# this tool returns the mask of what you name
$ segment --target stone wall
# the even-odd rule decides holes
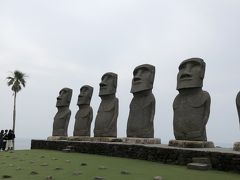
[[[141,145],[120,143],[89,142],[67,141],[58,141],[36,140],[32,140],[31,145],[31,149],[39,149],[58,150],[62,150],[69,146],[76,152],[102,155],[128,158],[144,160],[166,163],[170,164],[185,165],[192,162],[192,157],[205,157],[209,158],[213,169],[228,171],[235,171],[240,172],[240,152],[235,152],[229,149],[228,150],[221,148],[192,149],[186,148],[180,148],[170,147],[166,145]]]

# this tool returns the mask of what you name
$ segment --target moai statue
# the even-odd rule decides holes
[[[239,120],[239,124],[240,122],[240,92],[239,92],[236,98],[236,104],[238,112]]]
[[[57,101],[56,106],[58,110],[54,118],[53,127],[53,131],[52,136],[68,136],[67,131],[70,118],[71,114],[69,107],[71,101],[72,95],[72,89],[68,88],[64,88],[60,90],[59,95],[57,98]]]
[[[75,122],[73,136],[90,136],[90,130],[93,117],[93,111],[91,105],[90,107],[90,102],[92,97],[93,91],[93,87],[86,85],[85,85],[81,87],[79,97],[78,95],[78,100],[77,105],[79,106],[79,110],[77,112],[75,116]]]
[[[138,66],[134,69],[132,82],[131,93],[133,93],[133,98],[130,104],[130,109],[127,126],[127,137],[146,138],[153,138],[154,136],[154,125],[153,120],[154,122],[155,108],[155,98],[152,92],[155,74],[155,67],[151,65],[147,64],[143,64],[143,65]]]
[[[192,58],[185,60],[181,63],[179,67],[179,71],[177,77],[177,89],[179,93],[176,97],[173,104],[174,116],[173,124],[174,128],[174,133],[176,140],[202,141],[207,141],[206,128],[206,124],[207,124],[210,112],[210,105],[211,101],[210,96],[208,92],[202,90],[204,76],[205,74],[205,63],[203,59],[197,58]]]
[[[117,74],[110,72],[108,72],[103,75],[101,79],[99,95],[101,99],[101,101],[97,114],[95,122],[94,135],[96,137],[117,137],[117,121],[119,105],[118,99],[115,95],[117,87]]]

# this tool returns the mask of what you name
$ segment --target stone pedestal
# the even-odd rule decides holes
[[[50,136],[46,139],[50,141],[64,140],[68,140],[68,137],[66,136]]]
[[[235,142],[233,148],[234,151],[240,151],[240,142]]]
[[[170,140],[168,145],[171,146],[175,147],[188,148],[213,148],[215,147],[213,142],[209,141],[194,141],[178,140]]]
[[[121,138],[107,137],[92,137],[91,140],[93,142],[123,142],[123,139]]]
[[[125,143],[134,144],[161,144],[161,139],[159,138],[123,138],[123,142]]]
[[[67,138],[69,139],[67,140],[72,141],[91,141],[91,137],[87,136],[72,136]]]

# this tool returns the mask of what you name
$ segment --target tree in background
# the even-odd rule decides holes
[[[25,87],[26,83],[26,80],[24,79],[28,76],[26,74],[21,72],[21,71],[16,70],[10,74],[12,74],[13,75],[6,77],[8,78],[6,78],[8,82],[7,81],[7,85],[11,87],[11,89],[13,92],[14,100],[13,117],[13,127],[12,129],[15,134],[15,130],[16,114],[16,99],[17,93],[23,88],[21,87]]]

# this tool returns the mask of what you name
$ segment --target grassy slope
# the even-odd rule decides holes
[[[12,175],[11,179],[20,180],[32,179],[37,180],[42,180],[51,175],[54,179],[61,180],[59,179],[68,180],[73,179],[93,180],[95,176],[101,176],[108,180],[152,180],[156,176],[162,176],[166,180],[232,180],[240,180],[240,174],[229,173],[217,171],[203,171],[189,170],[184,166],[180,166],[168,165],[145,161],[111,157],[74,153],[65,153],[56,151],[38,150],[27,150],[25,151],[14,151],[14,153],[6,152],[0,152],[0,179],[4,175]],[[130,175],[120,174],[123,170],[130,172]],[[36,175],[31,175],[32,170],[39,173]],[[74,172],[81,172],[81,175],[74,175]],[[81,166],[81,163],[87,163],[87,166]],[[105,169],[98,168],[102,166],[107,167]],[[62,168],[62,170],[56,170],[56,168]]]

